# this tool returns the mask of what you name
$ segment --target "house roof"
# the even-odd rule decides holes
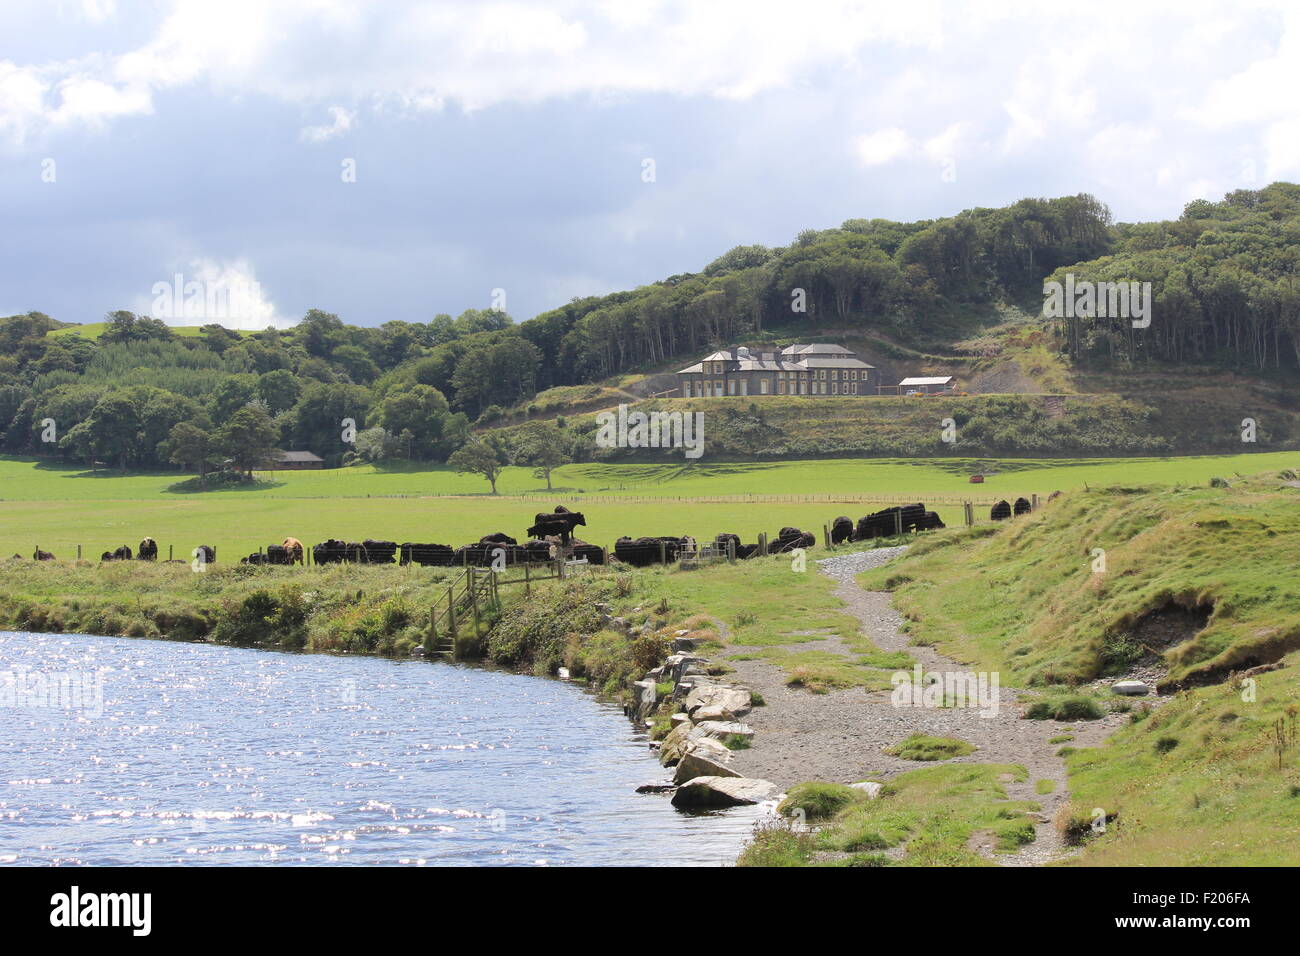
[[[954,380],[952,376],[944,376],[942,377],[912,377],[906,378],[899,382],[899,386],[910,386],[917,385],[921,386],[936,385],[945,385],[950,383]]]
[[[728,362],[732,371],[807,371],[820,368],[874,369],[874,366],[857,359],[852,351],[843,346],[827,343],[811,344],[793,344],[777,353],[739,347],[715,351],[694,365],[678,370],[677,374],[703,373],[703,362]]]
[[[782,350],[782,354],[796,354],[801,356],[816,355],[854,355],[852,351],[841,345],[828,343],[815,343],[813,344],[794,344]]]
[[[801,368],[864,368],[869,369],[874,367],[856,358],[847,358],[839,355],[833,356],[827,355],[825,356],[800,356],[797,360]]]
[[[298,462],[302,463],[323,462],[322,458],[308,451],[283,451],[279,453],[278,460],[282,462]]]

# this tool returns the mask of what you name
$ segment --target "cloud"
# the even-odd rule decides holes
[[[355,118],[355,112],[338,105],[330,107],[329,111],[332,117],[332,122],[328,125],[322,125],[303,128],[300,133],[300,138],[307,142],[321,143],[340,135],[351,129]]]
[[[857,154],[862,163],[867,166],[874,166],[888,164],[902,157],[912,150],[912,141],[906,132],[897,127],[891,127],[858,137],[855,143]]]
[[[161,319],[173,326],[188,326],[218,323],[231,329],[262,330],[268,327],[287,328],[296,323],[280,314],[257,280],[254,268],[246,259],[223,261],[200,257],[190,260],[188,271],[177,271],[154,283],[148,297],[139,296],[135,304],[135,311]]]

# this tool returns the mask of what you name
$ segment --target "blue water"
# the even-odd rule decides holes
[[[733,863],[758,814],[753,808],[693,816],[673,810],[665,795],[637,795],[636,785],[666,782],[666,774],[617,707],[601,703],[571,684],[448,664],[278,653],[162,641],[0,632],[0,681],[8,671],[55,680],[61,674],[103,675],[102,712],[94,700],[20,698],[0,706],[0,862],[13,864],[572,865],[716,865]]]

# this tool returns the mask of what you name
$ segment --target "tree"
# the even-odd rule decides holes
[[[278,429],[264,408],[257,405],[250,405],[238,410],[216,434],[216,445],[220,452],[230,459],[236,470],[252,474],[253,470],[268,463],[275,454]]]
[[[379,421],[383,427],[394,434],[408,436],[402,439],[407,457],[419,460],[445,459],[452,449],[445,441],[445,431],[450,415],[447,401],[441,392],[431,386],[416,384],[402,388],[395,388],[387,394],[376,410]]]
[[[256,385],[257,394],[269,407],[273,415],[291,408],[298,402],[302,389],[300,381],[287,369],[278,369],[262,374],[258,379]]]
[[[497,443],[488,440],[474,439],[461,447],[450,456],[448,463],[456,469],[457,473],[471,473],[481,475],[490,482],[492,495],[497,495],[496,483],[506,463],[506,457]]]
[[[172,462],[197,473],[201,485],[206,484],[206,475],[210,467],[220,463],[220,458],[211,435],[207,430],[192,422],[182,422],[175,425],[160,450]]]
[[[533,478],[545,478],[548,490],[552,490],[551,474],[553,470],[573,460],[565,451],[566,440],[562,431],[552,423],[535,422],[522,427],[516,434],[513,455],[514,463],[534,467]]]

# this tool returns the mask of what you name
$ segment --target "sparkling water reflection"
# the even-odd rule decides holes
[[[665,782],[666,775],[617,707],[601,704],[575,686],[547,680],[446,664],[287,654],[160,641],[0,632],[0,672],[42,677],[49,689],[45,695],[0,702],[0,862],[18,864],[172,864],[597,865],[726,864],[734,860],[758,813],[751,808],[698,817],[676,812],[663,795],[636,795],[637,784]],[[103,674],[102,710],[86,700],[69,701],[57,691],[59,674]]]

